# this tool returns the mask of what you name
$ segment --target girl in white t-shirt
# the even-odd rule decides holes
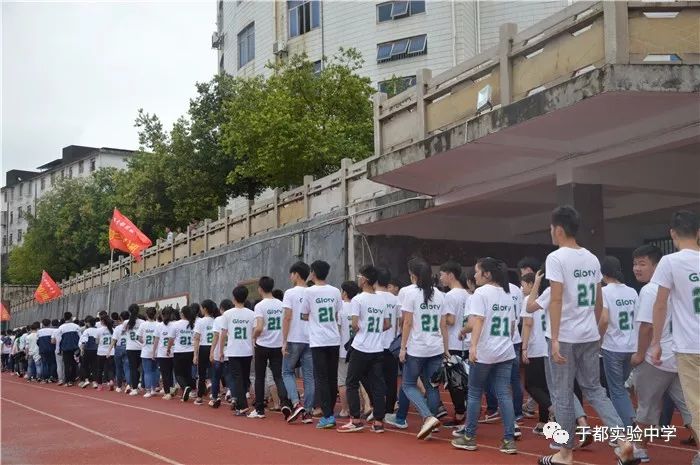
[[[173,386],[173,358],[171,341],[174,336],[174,325],[172,320],[178,317],[177,311],[168,305],[161,312],[161,317],[162,321],[157,326],[155,337],[155,344],[157,348],[156,354],[163,384],[164,400],[171,400],[174,391]]]
[[[496,394],[504,425],[504,438],[499,450],[504,453],[511,454],[517,453],[514,437],[514,412],[510,381],[512,365],[516,355],[513,347],[512,336],[516,323],[515,306],[510,291],[506,268],[502,261],[490,257],[481,259],[477,262],[475,276],[478,287],[469,300],[469,322],[461,332],[462,337],[469,331],[472,335],[469,357],[470,365],[467,414],[467,421],[465,427],[465,435],[451,442],[454,447],[470,451],[477,450],[476,437],[478,419],[481,408],[481,397],[486,388],[487,383],[491,383]]]
[[[137,338],[142,345],[141,354],[140,353],[143,370],[144,386],[145,392],[144,397],[149,398],[155,395],[159,382],[159,376],[156,355],[157,348],[156,343],[157,329],[159,324],[156,320],[157,309],[149,306],[146,310],[147,320],[140,325]]]
[[[141,365],[141,345],[138,340],[138,331],[140,326],[143,322],[139,317],[140,310],[138,304],[131,304],[128,309],[130,315],[128,320],[123,325],[123,331],[126,336],[126,350],[129,366],[128,393],[131,397],[139,394],[138,387],[140,380],[140,376],[139,369]]]
[[[195,400],[195,405],[203,405],[203,397],[206,393],[207,387],[206,383],[210,366],[210,351],[213,340],[214,334],[213,328],[215,319],[220,315],[218,307],[214,301],[207,299],[201,302],[202,318],[197,319],[194,330],[194,365],[197,365],[198,372],[197,397]]]
[[[178,383],[183,390],[182,401],[188,402],[191,390],[195,388],[195,383],[192,374],[194,347],[193,341],[196,312],[189,306],[184,306],[180,311],[180,315],[181,319],[172,323],[174,331],[173,337],[169,342],[169,346],[172,350],[174,355],[174,370],[176,379]]]
[[[100,320],[101,324],[97,331],[97,371],[96,375],[98,386],[98,390],[103,390],[107,382],[110,391],[114,388],[114,360],[109,355],[111,349],[112,341],[113,327],[114,323],[109,315],[105,312],[101,312]]]

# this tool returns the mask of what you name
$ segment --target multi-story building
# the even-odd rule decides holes
[[[62,157],[38,167],[38,171],[11,170],[7,172],[5,186],[0,189],[2,196],[2,202],[0,215],[2,227],[2,253],[4,262],[7,254],[15,246],[22,243],[28,227],[27,216],[33,214],[41,197],[52,190],[60,180],[91,176],[97,169],[109,167],[125,168],[128,157],[132,155],[134,151],[111,148],[99,148],[71,145],[62,149]]]
[[[429,68],[435,74],[448,69],[497,43],[500,25],[507,22],[516,23],[520,29],[526,28],[570,4],[571,0],[530,1],[524,2],[478,1],[452,1],[397,0],[380,2],[372,1],[332,1],[310,0],[288,1],[217,1],[217,29],[212,38],[212,46],[218,49],[219,71],[235,76],[267,75],[271,72],[265,65],[302,52],[321,69],[323,56],[333,56],[342,47],[353,47],[362,53],[364,65],[359,74],[370,77],[377,89],[388,91],[388,82],[401,82],[405,87],[415,84],[416,69]]]

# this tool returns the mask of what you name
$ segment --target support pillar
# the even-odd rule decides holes
[[[557,186],[558,206],[568,205],[572,206],[579,212],[581,219],[581,223],[577,237],[577,240],[580,245],[588,249],[601,260],[605,255],[605,229],[602,185],[598,184],[585,184],[570,183]]]

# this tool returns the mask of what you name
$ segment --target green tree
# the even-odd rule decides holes
[[[373,145],[373,129],[371,95],[374,91],[369,78],[360,77],[355,73],[363,64],[360,54],[353,49],[341,51],[331,59],[324,59],[321,73],[314,73],[314,66],[304,55],[292,57],[285,64],[269,65],[275,71],[269,78],[235,79],[233,98],[225,104],[226,120],[222,127],[222,142],[238,161],[227,180],[234,185],[245,179],[259,179],[265,186],[285,188],[301,184],[304,175],[322,176],[337,170],[342,158],[359,159],[371,154]]]

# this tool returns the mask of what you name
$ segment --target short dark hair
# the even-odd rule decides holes
[[[462,276],[462,268],[460,264],[453,260],[449,260],[440,266],[440,272],[451,273],[458,281]]]
[[[378,272],[377,268],[372,265],[366,265],[359,269],[359,274],[365,277],[370,285],[374,285],[377,281],[378,277]]]
[[[529,268],[534,272],[538,270],[541,265],[541,261],[534,257],[530,256],[526,256],[521,259],[517,264],[518,270],[525,268]]]
[[[377,277],[377,282],[379,286],[385,287],[389,285],[391,278],[391,273],[388,268],[384,267],[377,267],[378,276]]]
[[[348,296],[348,298],[352,299],[353,298],[358,294],[359,294],[360,290],[356,282],[354,281],[346,281],[342,283],[341,288]]]
[[[270,293],[274,288],[274,282],[273,278],[266,276],[264,276],[259,279],[258,286],[266,293]]]
[[[284,292],[280,289],[274,289],[272,292],[273,297],[278,300],[282,301],[284,297]]]
[[[580,225],[580,216],[578,212],[574,207],[567,205],[561,206],[554,209],[551,215],[551,224],[556,227],[558,226],[562,228],[567,237],[575,237],[578,232]]]
[[[650,259],[655,265],[662,259],[663,253],[659,247],[655,245],[651,244],[646,244],[639,247],[634,250],[632,255],[633,259],[646,257]]]
[[[533,273],[526,273],[521,276],[520,281],[529,284],[534,284],[535,280],[535,274]]]
[[[58,327],[60,324],[58,319],[53,319],[51,322],[51,326],[54,327]]]
[[[33,330],[38,330],[40,327],[40,323],[37,321],[36,321],[32,323],[30,327],[32,331]]]
[[[310,267],[306,263],[302,261],[298,261],[291,266],[289,270],[289,274],[296,273],[305,281],[306,281],[310,272]]]
[[[64,321],[67,322],[71,320],[73,316],[71,312],[65,312],[64,315]]]
[[[391,279],[390,279],[387,285],[391,285],[395,286],[399,288],[401,288],[401,285],[398,279],[393,278]]]
[[[687,238],[696,238],[698,234],[698,230],[700,229],[700,216],[695,212],[688,210],[679,210],[672,215],[670,226],[680,237]]]
[[[220,303],[220,308],[224,311],[228,310],[234,307],[234,306],[233,302],[229,299],[223,299]]]
[[[42,325],[45,327],[47,327],[51,325],[51,320],[46,318],[42,320]]]
[[[605,276],[616,279],[621,282],[624,282],[624,275],[622,272],[622,266],[620,261],[617,257],[611,256],[605,256],[601,263],[601,273]]]
[[[119,313],[117,312],[112,312],[111,315],[111,319],[115,321],[117,321],[119,318]]]
[[[310,270],[313,271],[317,279],[324,281],[327,277],[329,273],[330,269],[330,264],[324,261],[320,260],[315,260],[310,266]]]
[[[247,288],[247,287],[241,285],[234,287],[232,294],[233,297],[236,302],[244,305],[248,297],[249,292]]]

